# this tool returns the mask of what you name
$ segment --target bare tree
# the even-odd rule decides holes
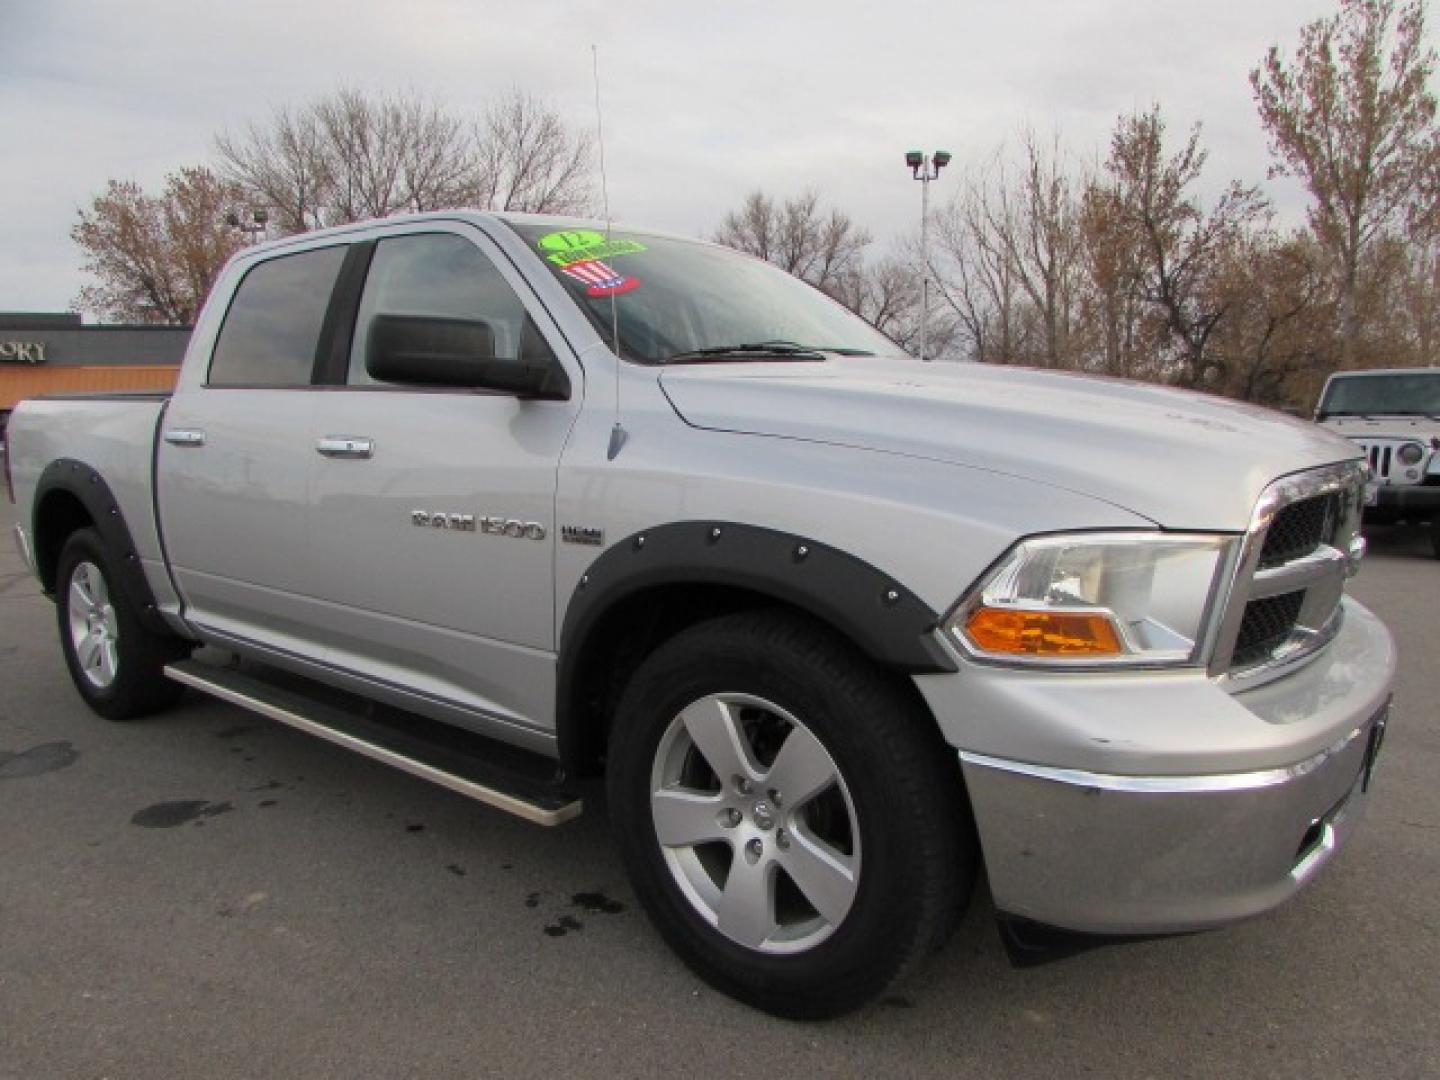
[[[903,346],[907,346],[912,335],[918,332],[918,324],[911,326],[920,301],[920,281],[917,269],[901,258],[890,256],[873,264],[864,264],[837,283],[833,297]]]
[[[1184,145],[1175,154],[1167,154],[1164,143],[1165,124],[1157,105],[1149,111],[1121,116],[1113,133],[1107,166],[1108,184],[1122,227],[1129,230],[1142,255],[1140,279],[1145,299],[1161,313],[1174,350],[1169,378],[1180,385],[1195,388],[1225,381],[1223,356],[1209,349],[1210,340],[1237,296],[1216,286],[1224,280],[1218,272],[1225,249],[1266,216],[1267,204],[1256,188],[1233,181],[1207,211],[1192,192],[1201,174],[1208,154],[1200,147],[1200,125],[1193,127]]]
[[[1403,277],[1398,295],[1402,303],[1403,325],[1407,332],[1410,361],[1417,365],[1440,363],[1440,238],[1433,235],[1426,237],[1417,229],[1411,236],[1411,241],[1404,246]]]
[[[82,209],[70,234],[85,254],[84,271],[97,281],[83,288],[74,302],[76,310],[88,310],[115,321],[191,325],[224,263],[245,238],[226,224],[226,214],[238,204],[242,193],[203,167],[190,167],[168,176],[162,194],[153,197],[132,181],[111,181],[86,211]]]
[[[1331,316],[1334,307],[1327,302],[1327,258],[1313,237],[1305,230],[1284,237],[1265,230],[1252,230],[1233,238],[1222,254],[1214,286],[1234,301],[1216,335],[1215,348],[1226,356],[1227,381],[1215,388],[1240,399],[1278,407],[1297,398],[1311,400],[1332,365],[1334,328]]]
[[[895,250],[878,259],[864,261],[842,279],[833,295],[836,299],[890,338],[908,352],[918,355],[921,317],[921,289],[919,244],[917,238],[911,237],[897,245]],[[927,355],[930,359],[954,359],[953,352],[958,339],[957,318],[951,312],[934,310],[933,306],[928,318]]]
[[[249,125],[242,136],[220,135],[215,141],[225,179],[242,189],[249,204],[267,210],[274,227],[284,235],[333,224],[331,207],[333,176],[321,124],[312,109],[295,111],[283,107],[275,112],[267,125]]]
[[[871,243],[870,234],[839,208],[822,209],[820,195],[809,189],[781,202],[761,190],[750,191],[738,208],[727,213],[713,236],[714,241],[766,260],[821,290],[879,329],[907,351],[918,352],[921,314],[921,290],[919,246],[912,237],[899,243],[891,253],[869,261],[865,251]],[[956,339],[956,320],[949,314],[931,312],[928,353],[933,357],[944,356]]]
[[[371,98],[354,89],[344,89],[313,104],[311,113],[322,134],[334,215],[343,221],[363,220],[403,211],[416,211],[457,204],[464,199],[469,160],[461,123],[434,105],[414,97]]]
[[[1305,183],[1312,198],[1310,224],[1335,261],[1345,366],[1355,364],[1362,320],[1357,301],[1366,250],[1407,218],[1434,216],[1437,210],[1435,177],[1440,176],[1440,132],[1436,126],[1436,100],[1428,85],[1435,63],[1435,52],[1424,45],[1424,0],[1409,0],[1397,9],[1396,0],[1341,0],[1339,13],[1304,26],[1293,59],[1287,62],[1275,46],[1249,77],[1276,162],[1271,174],[1296,176]]]
[[[1009,200],[996,189],[1004,182],[996,179],[1000,165],[998,156],[984,169],[963,179],[954,198],[936,222],[941,261],[935,276],[941,298],[950,307],[958,323],[958,333],[973,360],[1002,363],[1022,363],[1026,346],[1021,308],[1022,285],[1004,236],[1011,232],[1006,209]]]
[[[557,113],[535,97],[514,90],[492,105],[472,130],[441,107],[414,95],[372,96],[355,89],[343,89],[296,109],[279,108],[266,123],[249,125],[241,135],[221,134],[216,143],[226,177],[243,188],[251,204],[268,209],[278,231],[288,233],[398,213],[464,205],[518,211],[579,213],[592,209],[589,189],[590,143],[587,135],[571,133]]]
[[[1079,183],[1068,169],[1057,135],[1046,145],[1029,130],[1022,132],[1018,157],[999,147],[983,167],[966,175],[938,224],[942,258],[938,273],[941,295],[955,313],[974,358],[1010,363],[1031,363],[1048,367],[1072,367],[1081,365],[1077,335],[1083,278]]]
[[[719,243],[755,255],[835,296],[844,297],[847,282],[862,264],[864,249],[871,243],[871,235],[840,209],[821,212],[819,193],[811,189],[781,203],[758,189],[747,195],[738,210],[727,213],[712,239]]]
[[[490,209],[544,213],[584,214],[594,211],[594,199],[590,181],[592,142],[588,134],[569,131],[559,114],[535,96],[515,89],[490,106],[473,132],[473,179],[476,205]]]
[[[1032,131],[1022,135],[1018,183],[1009,183],[1002,168],[997,198],[999,209],[990,224],[1034,310],[1041,329],[1041,360],[1045,366],[1056,367],[1069,365],[1069,342],[1073,327],[1081,240],[1077,224],[1079,207],[1075,181],[1066,173],[1058,137],[1053,138],[1049,147],[1042,146]]]
[[[1149,375],[1156,353],[1147,323],[1143,284],[1144,257],[1135,230],[1128,226],[1117,194],[1109,186],[1091,179],[1081,196],[1079,217],[1080,257],[1084,282],[1080,299],[1081,320],[1087,331],[1090,352],[1082,358],[1083,366],[1111,375],[1136,379]]]
[[[716,242],[739,250],[784,267],[780,252],[779,229],[779,212],[773,198],[760,190],[754,190],[745,196],[739,209],[727,213],[712,238]]]
[[[1401,327],[1404,333],[1406,349],[1395,351],[1409,355],[1389,358],[1386,363],[1440,364],[1440,154],[1425,162],[1403,235],[1388,239],[1384,246],[1395,253],[1398,281],[1386,283],[1383,293],[1398,300],[1394,321],[1381,317],[1370,322]]]

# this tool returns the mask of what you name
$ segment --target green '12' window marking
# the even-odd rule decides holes
[[[580,262],[612,258],[618,256],[643,252],[647,249],[641,244],[632,240],[608,239],[600,232],[584,229],[559,231],[541,236],[537,242],[539,248],[547,253],[547,260],[563,268]]]

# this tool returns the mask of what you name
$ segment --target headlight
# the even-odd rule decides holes
[[[1220,572],[1231,546],[1240,538],[1154,533],[1107,533],[1040,537],[1020,542],[959,604],[945,626],[970,652],[987,659],[1058,666],[1177,665],[1198,663]]]
[[[1413,466],[1419,463],[1424,455],[1424,449],[1419,443],[1406,443],[1397,450],[1396,455],[1401,463],[1408,466]]]

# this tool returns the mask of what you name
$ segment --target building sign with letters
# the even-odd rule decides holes
[[[42,342],[8,341],[0,341],[0,363],[41,364],[45,362],[46,343]]]

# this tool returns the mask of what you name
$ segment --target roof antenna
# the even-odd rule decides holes
[[[612,291],[610,296],[612,343],[615,355],[614,418],[607,453],[607,460],[614,460],[629,438],[620,420],[621,368],[622,360],[618,326],[618,308],[616,296]],[[607,245],[611,239],[612,225],[608,192],[608,182],[606,173],[598,59],[598,46],[592,43],[592,67],[595,96],[597,138]]]

